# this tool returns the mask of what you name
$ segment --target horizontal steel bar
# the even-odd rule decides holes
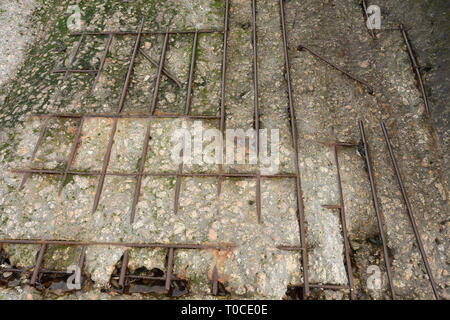
[[[96,73],[99,71],[96,69],[85,70],[81,69],[56,69],[58,70],[53,70],[52,73],[86,73]]]
[[[135,31],[83,31],[81,32],[73,32],[69,34],[70,36],[93,35],[111,35],[109,34],[118,35],[136,35],[139,33]],[[197,30],[169,30],[168,33],[171,34],[193,34],[197,32],[200,33],[222,33],[225,31],[216,29],[201,29]],[[142,31],[141,34],[144,35],[161,34],[165,34],[167,31]]]
[[[130,118],[149,119],[180,118],[190,119],[197,120],[195,119],[203,120],[219,120],[220,118],[219,116],[199,115],[170,114],[153,114],[148,113],[130,114],[123,113],[119,114],[115,113],[90,113],[82,114],[62,113],[48,114],[42,113],[38,113],[31,116],[39,117],[62,118],[79,118],[83,117],[90,118]]]
[[[305,248],[300,246],[293,246],[279,245],[281,246],[277,246],[277,249],[281,250],[290,251],[301,251],[305,250]]]
[[[0,243],[7,244],[11,244],[50,245],[75,246],[116,246],[120,247],[141,248],[157,248],[190,249],[209,249],[224,250],[233,249],[239,246],[232,243],[206,244],[182,244],[176,243],[172,244],[164,243],[143,243],[109,242],[85,241],[59,240],[46,240],[24,239],[0,239]]]
[[[176,172],[158,173],[150,172],[146,173],[144,172],[141,176],[169,177],[177,176],[184,177],[214,177],[237,178],[257,178],[258,174],[256,173],[196,173],[182,173]],[[14,173],[51,174],[58,175],[62,175],[66,172],[61,170],[47,169],[33,169],[16,168],[9,170]],[[79,171],[69,170],[66,174],[75,175],[89,175],[96,176],[103,174],[99,171]],[[273,175],[259,175],[259,177],[266,179],[275,178],[296,178],[296,174],[275,174]],[[114,176],[135,177],[139,175],[139,173],[106,172],[105,176]]]

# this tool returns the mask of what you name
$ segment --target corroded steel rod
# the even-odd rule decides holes
[[[397,162],[394,155],[389,137],[384,122],[382,122],[381,126],[385,140],[389,153],[395,172],[401,191],[406,207],[409,219],[411,223],[418,246],[431,284],[435,298],[438,300],[440,299],[436,284],[433,277],[431,268],[428,261],[416,223],[413,215],[412,210],[403,182],[398,166]]]
[[[390,287],[391,295],[392,299],[395,300],[395,295],[392,277],[391,265],[388,251],[387,242],[383,225],[383,217],[381,212],[379,208],[378,200],[374,178],[370,155],[369,148],[368,144],[366,140],[363,122],[360,119],[359,123],[360,131],[365,153],[365,160],[367,168],[371,189],[373,202],[375,210],[377,217],[378,226],[383,247],[384,258],[386,267],[386,270]]]
[[[280,13],[283,39],[283,43],[285,66],[285,78],[287,82],[289,103],[290,124],[291,128],[291,138],[292,138],[295,155],[294,160],[295,162],[296,178],[297,205],[300,235],[301,246],[305,248],[302,253],[302,269],[304,285],[303,288],[303,295],[305,299],[309,296],[308,265],[308,257],[305,232],[303,193],[301,183],[301,178],[299,166],[299,158],[298,154],[299,152],[297,140],[298,136],[295,112],[293,101],[291,82],[289,59],[287,43],[287,36],[284,13],[284,5],[283,0],[280,0]]]

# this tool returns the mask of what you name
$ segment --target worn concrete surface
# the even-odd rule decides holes
[[[257,224],[254,180],[230,178],[223,181],[222,194],[217,196],[217,178],[183,178],[181,187],[180,206],[175,216],[173,205],[176,177],[144,177],[134,223],[130,226],[129,219],[136,178],[107,176],[98,209],[91,213],[99,176],[70,175],[59,197],[60,176],[31,175],[23,190],[17,190],[23,175],[11,173],[12,168],[64,169],[79,122],[75,120],[50,120],[49,129],[34,160],[29,161],[44,119],[30,116],[34,113],[74,112],[115,112],[134,41],[132,36],[115,37],[100,80],[95,90],[91,90],[94,77],[90,75],[73,75],[62,85],[62,76],[49,72],[68,63],[77,39],[68,35],[64,13],[69,3],[53,1],[35,11],[36,30],[45,30],[32,45],[16,78],[0,89],[5,97],[0,114],[0,136],[0,237],[97,241],[183,243],[233,242],[239,246],[231,251],[195,250],[175,250],[174,274],[189,280],[189,298],[210,298],[210,279],[214,265],[218,266],[219,278],[230,298],[285,298],[288,285],[302,284],[300,254],[276,249],[276,245],[299,245],[295,184],[293,179],[262,180],[262,224]],[[363,13],[358,1],[284,1],[294,99],[298,130],[299,156],[304,201],[310,282],[325,284],[347,284],[341,223],[338,212],[322,208],[323,204],[337,204],[339,198],[333,154],[329,148],[319,142],[331,140],[333,126],[339,140],[358,143],[360,138],[357,121],[363,120],[366,128],[392,264],[396,294],[403,299],[428,299],[433,297],[381,133],[380,120],[386,122],[433,273],[442,298],[447,298],[448,283],[448,139],[445,73],[446,49],[444,31],[448,25],[443,4],[434,3],[430,9],[417,1],[381,1],[383,29],[394,27],[401,21],[410,28],[409,35],[421,64],[433,66],[424,75],[433,111],[432,121],[427,118],[400,32],[391,30],[377,31],[377,40],[372,40],[364,26]],[[363,160],[354,148],[338,148],[356,294],[359,299],[389,299],[388,286],[368,180]],[[108,3],[100,1],[79,1],[85,28],[89,30],[135,30],[144,15],[147,30],[210,28],[223,29],[223,7],[221,1],[146,1]],[[257,0],[257,23],[260,120],[262,128],[280,129],[280,173],[295,173],[290,129],[278,0]],[[228,45],[225,105],[227,128],[252,128],[254,114],[253,61],[251,0],[231,0],[230,5],[230,27]],[[179,167],[170,160],[170,136],[176,128],[193,125],[189,120],[149,120],[119,119],[108,172],[138,172],[146,127],[151,124],[151,138],[144,172],[175,172]],[[62,295],[30,288],[25,279],[8,289],[0,288],[0,297],[25,299],[54,298],[82,299],[165,298],[164,294],[116,294],[111,276],[125,249],[120,247],[89,247],[86,253],[85,272],[90,278],[83,291]],[[196,114],[219,115],[223,40],[220,34],[199,35],[191,113]],[[183,113],[192,46],[192,36],[178,35],[169,38],[166,66],[182,84],[182,89],[163,76],[156,113]],[[101,169],[112,125],[112,119],[90,118],[84,122],[81,141],[71,168],[80,171]],[[157,69],[142,56],[138,54],[124,110],[127,114],[149,111]],[[134,273],[141,268],[165,270],[166,249],[132,249],[129,268]],[[90,36],[83,44],[73,67],[88,69],[98,65],[107,38]],[[79,253],[55,246],[45,256],[46,268],[64,269],[77,261]],[[309,47],[374,87],[374,94],[307,53],[296,49],[299,43]],[[10,265],[26,267],[33,266],[37,247],[7,245]],[[144,36],[140,46],[157,61],[161,51],[163,36]],[[367,289],[368,269],[371,264],[380,267],[383,280],[381,290]],[[320,299],[348,299],[348,291],[313,290],[312,297]],[[217,172],[217,165],[185,165],[185,172]],[[223,168],[230,172],[255,171],[252,165],[230,165]],[[218,128],[218,121],[203,121],[204,128]],[[58,50],[57,39],[68,47],[65,53]]]

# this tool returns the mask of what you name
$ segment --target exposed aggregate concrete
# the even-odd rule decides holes
[[[59,197],[60,176],[31,175],[23,190],[17,190],[23,175],[11,173],[10,168],[64,168],[80,120],[50,120],[49,130],[35,159],[30,163],[31,155],[44,119],[28,116],[33,112],[115,112],[134,41],[130,36],[115,37],[97,88],[92,91],[93,75],[73,75],[62,85],[62,77],[49,72],[63,61],[67,67],[77,39],[67,36],[63,16],[69,1],[63,4],[52,4],[57,13],[40,24],[60,26],[35,45],[45,54],[40,57],[33,50],[17,80],[28,78],[27,71],[34,70],[31,79],[12,91],[0,117],[6,128],[0,131],[0,214],[0,238],[36,238],[96,241],[186,243],[236,243],[238,247],[232,250],[175,250],[174,274],[190,281],[190,298],[210,298],[210,283],[214,266],[218,267],[219,279],[229,293],[227,297],[277,299],[284,298],[287,286],[302,284],[300,253],[277,250],[276,245],[300,245],[294,179],[262,179],[262,224],[257,223],[254,179],[226,178],[222,183],[222,193],[217,196],[217,178],[182,178],[179,212],[174,214],[175,177],[144,177],[134,223],[128,223],[137,178],[107,176],[98,208],[92,215],[92,207],[99,176],[70,175]],[[286,1],[285,6],[296,116],[305,213],[310,281],[316,283],[347,284],[341,224],[337,211],[323,208],[323,204],[335,204],[339,201],[333,153],[320,142],[332,140],[331,126],[341,141],[359,142],[358,119],[364,119],[375,170],[375,177],[391,255],[395,289],[400,298],[433,298],[381,134],[379,120],[386,121],[431,266],[443,298],[448,284],[448,267],[446,258],[448,219],[447,188],[433,136],[400,34],[392,31],[378,32],[377,40],[372,40],[364,27],[361,9],[357,1],[345,1],[339,5],[331,1]],[[354,148],[339,148],[339,156],[357,297],[363,299],[389,298],[382,254],[364,161]],[[278,128],[280,132],[280,173],[294,173],[293,152],[290,130],[278,1],[260,0],[257,4],[257,24],[260,118],[262,128]],[[223,7],[220,1],[166,1],[163,6],[157,1],[114,4],[80,1],[85,29],[92,30],[135,30],[144,15],[147,29],[164,30],[168,25],[172,29],[223,28]],[[145,172],[176,172],[179,166],[170,159],[173,130],[183,127],[193,129],[194,122],[177,119],[145,120],[125,118],[118,120],[108,172],[137,172],[141,161],[145,161]],[[231,0],[225,104],[227,128],[251,128],[253,124],[253,62],[251,0]],[[219,115],[221,67],[223,44],[221,34],[199,35],[191,114]],[[157,114],[184,112],[192,44],[192,36],[170,36],[165,65],[183,85],[181,89],[163,75],[158,102]],[[93,283],[83,291],[64,295],[67,299],[123,298],[138,299],[154,297],[135,294],[116,296],[110,285],[110,278],[125,249],[121,247],[89,247],[86,253],[85,271]],[[94,117],[85,119],[80,143],[71,170],[101,170],[114,120]],[[149,112],[157,68],[138,54],[124,109],[126,113]],[[166,270],[167,249],[131,249],[129,271],[141,268]],[[79,56],[72,67],[90,69],[98,65],[107,37],[89,37],[82,45]],[[365,79],[375,87],[375,95],[307,53],[295,50],[299,43],[309,46],[353,74]],[[48,268],[64,269],[78,262],[79,251],[65,248],[48,249],[44,260]],[[31,267],[38,247],[7,245],[11,265]],[[28,299],[53,298],[26,286],[0,289],[0,297]],[[163,36],[143,36],[141,47],[158,62]],[[381,290],[371,290],[366,286],[368,265],[380,266],[383,279]],[[344,299],[349,293],[326,291],[312,292],[318,299]],[[217,165],[186,165],[184,172],[217,172]],[[140,159],[145,134],[148,124],[152,127],[147,159]],[[389,4],[380,4],[389,14],[384,18],[386,25],[395,25],[398,18]],[[255,171],[257,166],[247,165],[225,165],[224,170],[231,172]],[[64,53],[56,50],[55,40],[61,37],[69,49]],[[202,121],[203,128],[218,128],[218,121]]]

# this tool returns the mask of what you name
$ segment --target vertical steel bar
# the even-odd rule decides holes
[[[159,66],[155,85],[154,91],[151,108],[150,113],[153,115],[157,105],[159,91],[161,78],[162,70],[164,67],[164,62],[165,60],[168,41],[169,33],[168,29],[167,28],[165,35],[164,41],[161,54]]]
[[[94,90],[99,79],[105,63],[113,37],[113,34],[111,33],[108,38],[103,55],[101,59],[100,63],[92,88],[92,90]]]
[[[228,33],[229,25],[229,0],[225,0],[225,11],[224,26],[223,49],[222,67],[221,90],[220,115],[220,124],[221,140],[223,141],[225,133],[225,88],[226,74],[227,52]],[[223,170],[223,150],[221,150],[220,161],[218,168],[218,174],[219,172],[218,181],[218,195],[220,195],[222,187],[222,179],[223,179],[221,175]]]
[[[411,46],[410,44],[405,30],[403,24],[400,24],[400,29],[410,57],[413,67],[417,77],[424,102],[427,114],[429,115],[430,113],[430,109],[423,82],[419,67],[418,65]]]
[[[37,141],[32,154],[29,162],[31,167],[31,165],[34,160],[38,150],[48,129],[48,124],[51,117],[52,116],[47,116],[43,124]],[[31,175],[31,173],[25,173],[20,184],[19,189],[20,190],[23,188],[27,180],[28,180]]]
[[[389,137],[384,122],[382,122],[381,125],[383,133],[385,140],[396,175],[401,191],[406,207],[409,219],[411,223],[418,246],[431,284],[435,298],[438,300],[440,299],[436,284],[433,277],[431,268],[428,261],[416,223],[413,215],[412,210],[403,182],[398,166],[397,162],[394,155]]]
[[[67,69],[72,69],[73,65],[74,62],[81,46],[81,44],[84,39],[85,34],[82,34],[78,42],[73,55],[69,62],[69,65]],[[57,94],[55,98],[55,101],[57,101],[62,91],[62,87],[64,83],[68,79],[70,75],[69,71],[65,71],[63,79],[60,86],[59,86]]]
[[[138,32],[135,44],[133,50],[131,60],[128,69],[125,81],[122,89],[121,96],[119,102],[118,113],[120,113],[123,109],[125,100],[130,82],[131,74],[133,70],[136,56],[139,48],[141,36],[142,36],[142,31],[144,23],[144,18],[142,18],[141,23],[138,29]]]
[[[85,261],[85,257],[87,246],[85,245],[83,245],[81,251],[80,258],[79,260],[78,267],[80,271],[81,274],[84,266]]]
[[[176,184],[175,188],[174,205],[174,213],[176,214],[178,213],[179,205],[179,200],[181,188],[182,179],[181,175],[183,174],[183,156],[184,150],[183,148],[180,152],[181,162],[179,165],[179,167]]]
[[[121,269],[119,279],[119,285],[123,290],[124,286],[126,273],[128,264],[129,256],[129,250],[126,250],[124,253],[122,261]]]
[[[366,0],[362,0],[362,4],[364,13],[366,18],[366,21],[368,21],[368,23],[366,23],[370,26],[372,26],[371,22],[368,15],[367,9]],[[368,28],[371,36],[374,40],[376,38],[374,32],[372,28]],[[366,24],[366,28],[367,26]]]
[[[117,127],[118,118],[114,118],[108,145],[106,154],[105,155],[102,168],[96,193],[92,212],[93,213],[95,212],[98,206],[103,187],[107,169],[109,162],[112,149],[112,146],[114,141],[114,137]]]
[[[339,209],[342,228],[344,241],[344,246],[347,272],[348,276],[348,280],[350,289],[350,297],[353,301],[355,299],[355,295],[354,290],[352,269],[350,257],[350,248],[349,244],[346,224],[345,211],[344,200],[340,173],[340,169],[337,150],[337,145],[332,145],[337,174],[337,180],[339,193],[340,203],[340,207]]]
[[[168,256],[167,269],[165,282],[165,286],[166,290],[170,290],[172,274],[173,267],[174,253],[174,248],[169,248]]]
[[[216,296],[218,292],[218,272],[217,265],[215,265],[212,271],[212,286],[211,291],[212,295]]]
[[[63,188],[68,175],[68,172],[73,161],[80,139],[82,133],[82,129],[84,121],[84,117],[81,117],[80,122],[78,126],[77,132],[72,146],[71,152],[68,159],[61,182],[59,190],[59,192],[57,193],[61,194]]]
[[[140,196],[140,192],[145,165],[149,144],[150,139],[151,127],[151,120],[149,120],[142,150],[139,167],[139,173],[138,173],[134,196],[132,206],[130,218],[131,225],[134,221],[137,204]]]
[[[285,78],[287,82],[289,106],[291,133],[295,155],[294,160],[295,160],[296,180],[297,204],[299,216],[299,225],[301,246],[304,248],[302,255],[303,281],[304,281],[303,290],[303,297],[306,299],[309,295],[308,265],[308,255],[306,241],[305,231],[303,194],[302,192],[301,179],[299,165],[299,158],[298,154],[299,152],[297,140],[297,130],[295,112],[293,102],[291,82],[289,59],[287,43],[287,36],[284,13],[284,5],[283,0],[280,0],[280,11],[283,41],[284,56],[285,62]]]
[[[256,0],[252,0],[252,31],[253,53],[253,63],[254,97],[254,125],[256,133],[256,151],[258,159],[259,159],[260,144],[259,139],[260,120],[259,115],[259,99],[258,76],[258,67],[257,40],[256,9]],[[256,177],[256,201],[257,217],[258,223],[261,223],[261,183],[260,174],[258,173]]]
[[[40,268],[43,260],[46,248],[46,244],[42,244],[36,261],[30,282],[30,285],[35,285],[36,282],[38,277]]]
[[[193,46],[191,57],[190,71],[189,76],[188,83],[187,96],[185,108],[185,113],[184,113],[186,116],[189,115],[190,107],[191,104],[192,86],[194,72],[196,55],[198,38],[198,31],[197,29],[194,35]]]
[[[379,207],[376,189],[371,162],[369,148],[368,144],[366,140],[363,122],[360,119],[359,124],[361,136],[363,143],[365,155],[365,160],[369,177],[372,195],[373,202],[377,217],[378,227],[380,235],[382,241],[384,257],[388,279],[390,287],[391,296],[394,301],[396,299],[394,290],[390,260],[387,245],[387,241],[385,235],[383,224],[383,217]]]

